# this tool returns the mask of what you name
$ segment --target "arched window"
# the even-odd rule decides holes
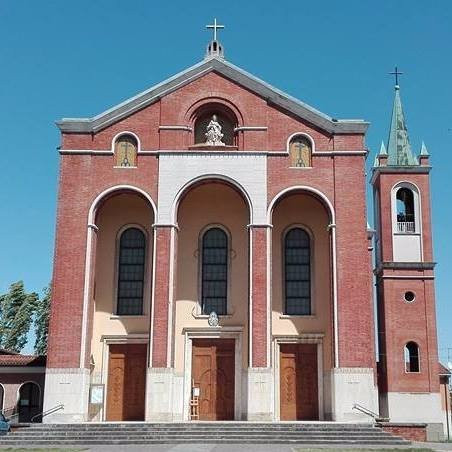
[[[292,315],[311,315],[311,254],[310,237],[306,231],[298,227],[288,230],[285,236],[284,244],[285,294],[285,314]]]
[[[415,231],[415,219],[414,198],[413,191],[406,187],[402,187],[397,190],[396,197],[397,221],[397,232],[414,233]]]
[[[202,238],[202,278],[202,310],[203,314],[209,314],[213,311],[220,315],[227,315],[227,292],[228,270],[228,238],[226,233],[217,226],[206,231]]]
[[[237,125],[237,121],[233,113],[221,107],[216,108],[209,108],[198,115],[196,119],[194,130],[195,144],[217,145],[225,145],[232,146],[236,145],[235,133],[234,130]]]
[[[408,342],[405,346],[404,355],[405,353],[405,368],[406,372],[420,372],[419,357],[419,349],[418,345],[414,342]]]
[[[127,229],[121,234],[119,246],[118,278],[117,301],[117,315],[143,315],[144,278],[145,268],[145,254],[146,241],[145,234],[138,228],[132,227]]]
[[[289,144],[290,166],[293,167],[311,167],[312,165],[311,158],[312,160],[312,145],[310,140],[306,137],[302,135],[297,135],[291,139]]]
[[[138,144],[136,139],[133,135],[125,134],[120,136],[116,139],[114,148],[115,156],[115,166],[120,167],[136,167],[137,154]]]

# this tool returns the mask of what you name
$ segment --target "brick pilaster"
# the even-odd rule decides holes
[[[267,240],[267,227],[255,226],[250,226],[251,257],[250,268],[251,276],[251,345],[251,360],[250,367],[265,367],[268,365],[267,360],[268,346],[269,348],[267,329],[268,331],[267,318],[268,307],[267,298],[267,249],[268,245]]]
[[[154,284],[153,313],[151,329],[152,337],[152,356],[151,367],[167,367],[168,361],[168,329],[170,297],[170,272],[171,250],[171,236],[172,232],[171,227],[159,225],[154,225],[154,231],[155,237]]]

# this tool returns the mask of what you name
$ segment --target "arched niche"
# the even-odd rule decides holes
[[[222,137],[220,139],[224,146],[239,146],[235,129],[238,125],[238,120],[237,116],[232,109],[221,103],[217,102],[213,102],[204,104],[195,111],[192,117],[194,133],[193,134],[194,140],[193,144],[198,146],[207,145],[208,138],[206,135],[208,132],[208,128],[211,121],[215,121],[220,125]]]

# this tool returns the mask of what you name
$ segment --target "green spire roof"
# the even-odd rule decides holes
[[[388,166],[417,166],[418,162],[412,153],[403,111],[401,102],[399,85],[395,85],[395,95],[391,123],[387,147],[388,159]]]

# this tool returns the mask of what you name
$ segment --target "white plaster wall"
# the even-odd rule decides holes
[[[378,391],[375,382],[373,369],[367,368],[337,368],[331,370],[332,407],[333,421],[373,422],[373,418],[364,414],[357,410],[353,409],[354,404],[356,403],[371,411],[378,413]]]
[[[68,423],[83,422],[87,421],[88,413],[88,403],[90,380],[89,370],[76,368],[72,369],[68,368],[59,369],[55,368],[48,368],[46,372],[45,383],[46,390],[44,396],[44,405],[43,410],[48,411],[60,404],[64,405],[63,409],[43,417],[43,423],[53,423],[57,422]]]
[[[173,223],[172,212],[177,195],[187,184],[198,178],[213,176],[223,177],[239,184],[246,192],[252,205],[252,218],[254,223],[266,223],[267,195],[267,158],[265,154],[260,155],[253,153],[198,153],[192,152],[188,153],[176,152],[178,153],[160,154],[159,159],[159,192],[158,197],[159,201],[158,218],[159,223]]]
[[[174,383],[180,381],[180,379],[174,379],[174,370],[171,368],[147,368],[146,393],[146,407],[145,420],[155,422],[170,422],[174,420],[174,408],[173,404],[174,396]]]
[[[252,421],[270,421],[274,420],[274,414],[273,410],[274,402],[273,396],[274,392],[274,377],[272,368],[248,368],[247,377],[248,382],[247,389],[247,420]]]
[[[441,397],[439,393],[411,393],[389,392],[386,397],[388,408],[388,414],[391,422],[409,422],[432,423],[444,423],[444,418],[441,406]]]
[[[395,262],[421,262],[421,238],[419,234],[393,234],[393,256]]]

